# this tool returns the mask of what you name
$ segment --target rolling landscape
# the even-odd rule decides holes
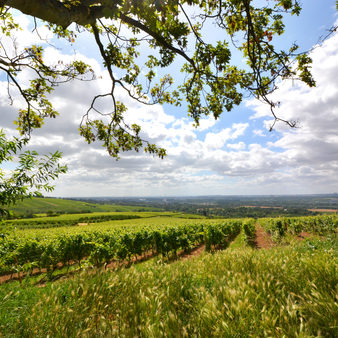
[[[0,0],[0,338],[318,338],[338,338],[338,0],[111,0]]]
[[[267,200],[256,196],[255,200],[241,197],[241,203],[252,205],[248,210],[261,206],[272,213],[271,217],[257,218],[242,217],[224,218],[204,215],[191,206],[214,205],[215,201],[226,200],[231,210],[240,202],[227,197],[207,198],[178,198],[166,199],[167,204],[189,204],[195,212],[189,214],[171,206],[168,211],[162,206],[162,199],[143,200],[127,206],[127,200],[105,199],[97,203],[56,198],[36,198],[19,203],[13,209],[12,219],[3,219],[0,228],[0,336],[69,337],[77,336],[156,337],[162,336],[177,337],[205,336],[212,337],[274,336],[333,337],[337,332],[337,234],[338,218],[336,212],[317,213],[311,216],[283,216],[284,204],[291,203],[289,197],[283,197],[283,203],[276,208],[266,208]],[[298,198],[299,204],[307,208],[331,205],[331,210],[337,207],[335,195],[310,197],[314,204],[304,203],[304,196]],[[281,215],[274,214],[274,210],[280,210]]]

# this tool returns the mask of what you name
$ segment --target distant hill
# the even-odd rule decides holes
[[[133,206],[124,206],[113,204],[99,204],[81,201],[72,200],[57,198],[33,198],[31,199],[26,199],[9,208],[14,214],[14,216],[22,217],[23,216],[30,216],[42,214],[74,213],[85,213],[96,212],[113,211],[117,212],[142,211],[160,211],[160,209],[155,207]]]

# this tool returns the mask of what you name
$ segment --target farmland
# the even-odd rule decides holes
[[[66,265],[71,261],[77,261],[81,266],[81,261],[86,257],[97,266],[112,260],[122,261],[126,259],[130,261],[133,256],[150,252],[166,256],[176,254],[178,250],[188,251],[201,244],[205,244],[209,250],[214,246],[219,246],[233,239],[240,232],[242,222],[237,220],[212,221],[206,220],[168,217],[165,213],[162,217],[148,217],[155,215],[147,213],[144,218],[136,218],[137,215],[124,215],[133,219],[111,221],[91,224],[84,226],[60,227],[56,229],[53,223],[49,229],[33,228],[36,223],[35,219],[25,221],[24,225],[29,229],[17,229],[3,233],[0,247],[2,254],[0,262],[0,272],[9,273],[23,271],[29,271],[36,267],[50,271],[54,271],[58,263]]]
[[[187,215],[176,213],[169,212],[167,213],[145,212],[94,212],[96,213],[84,214],[69,214],[50,217],[42,217],[29,219],[29,218],[10,220],[5,220],[1,226],[5,228],[12,227],[21,229],[30,228],[36,229],[39,228],[46,228],[61,227],[74,226],[101,222],[115,220],[135,219],[140,218],[149,218],[158,216],[165,217],[175,217],[173,216],[184,218],[188,217],[197,218],[202,218],[194,215]]]
[[[3,276],[13,276],[12,280],[0,285],[0,334],[4,336],[89,336],[141,336],[148,337],[173,336],[177,337],[192,336],[334,336],[337,329],[337,229],[338,219],[336,215],[304,217],[260,219],[206,219],[177,213],[141,212],[101,213],[81,214],[8,221],[2,226],[0,244],[0,269]],[[257,226],[275,243],[271,249],[255,249]],[[52,221],[58,217],[66,223],[57,227]],[[36,222],[44,220],[44,228]],[[193,254],[197,247],[199,255]],[[84,223],[82,218],[89,217]]]
[[[161,209],[154,207],[126,205],[120,205],[109,203],[110,204],[102,203],[93,203],[86,201],[80,201],[57,198],[36,198],[25,199],[12,206],[9,207],[12,213],[17,217],[38,216],[45,216],[49,215],[82,213],[103,212],[130,212],[153,211],[161,211]]]

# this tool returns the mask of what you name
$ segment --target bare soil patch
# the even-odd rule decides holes
[[[204,244],[202,245],[197,247],[191,250],[190,252],[186,253],[183,250],[182,252],[178,254],[178,257],[183,260],[191,259],[191,258],[200,256],[205,250],[205,246]]]
[[[304,231],[300,233],[297,237],[298,240],[304,240],[304,239],[313,237],[313,234],[312,234]]]
[[[0,276],[0,285],[9,281],[14,280],[21,280],[28,276],[29,275],[27,273],[19,272],[21,273],[13,273]],[[48,272],[47,271],[46,269],[42,269],[34,268],[32,272],[29,274],[30,276],[35,276],[44,273]]]
[[[337,213],[338,211],[338,209],[308,209],[308,211],[317,212],[328,212]]]
[[[267,249],[272,247],[276,245],[275,244],[271,238],[271,237],[259,224],[258,226],[257,224],[256,229],[255,247],[259,249]]]

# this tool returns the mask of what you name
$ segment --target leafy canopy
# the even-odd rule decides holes
[[[35,151],[25,151],[18,156],[18,167],[9,174],[5,170],[0,168],[0,216],[8,216],[8,210],[3,207],[22,199],[26,197],[41,196],[41,190],[47,191],[52,191],[53,187],[47,182],[56,178],[62,173],[67,172],[67,167],[59,164],[58,162],[61,157],[61,153],[57,151],[53,154],[47,156],[39,157]],[[23,147],[28,141],[27,139],[21,139],[15,138],[11,140],[7,139],[4,132],[0,129],[0,163],[12,161],[14,156],[21,151]]]

